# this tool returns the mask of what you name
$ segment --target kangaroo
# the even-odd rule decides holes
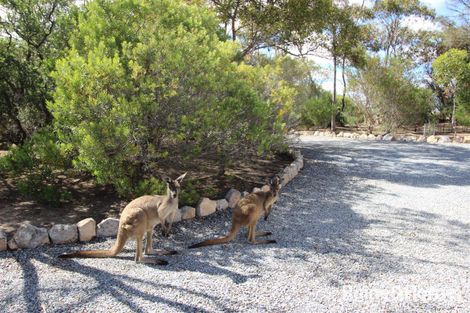
[[[247,237],[250,243],[255,244],[263,244],[276,243],[276,240],[256,240],[256,237],[264,236],[268,236],[272,234],[271,232],[256,232],[256,227],[258,219],[264,214],[264,219],[267,220],[273,205],[276,201],[281,187],[279,176],[277,176],[270,180],[270,191],[259,191],[251,193],[239,201],[233,211],[232,216],[232,224],[229,234],[223,237],[207,240],[190,246],[189,249],[206,246],[226,243],[234,239],[242,226],[248,226],[248,232]]]
[[[135,262],[140,263],[150,263],[162,265],[168,264],[167,261],[160,259],[149,259],[143,257],[143,238],[146,234],[146,241],[145,254],[175,254],[175,251],[166,251],[163,253],[158,253],[152,246],[152,238],[153,228],[160,222],[164,231],[169,234],[171,226],[171,222],[167,227],[164,222],[170,218],[170,222],[178,209],[178,197],[180,190],[181,182],[187,173],[185,173],[174,180],[167,178],[163,179],[167,182],[167,193],[165,196],[161,195],[148,195],[142,196],[131,201],[123,210],[120,218],[118,232],[116,241],[113,247],[108,250],[94,250],[73,252],[60,255],[59,258],[99,258],[114,257],[121,252],[126,242],[131,238],[136,240],[136,245]]]

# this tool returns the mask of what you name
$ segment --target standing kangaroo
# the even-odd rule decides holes
[[[250,243],[255,244],[261,244],[276,243],[276,240],[256,240],[256,236],[268,236],[272,234],[271,232],[266,232],[256,233],[256,227],[258,219],[264,214],[264,219],[267,220],[273,205],[276,202],[281,186],[279,177],[276,177],[270,180],[270,191],[259,191],[251,193],[239,201],[234,209],[232,216],[232,225],[229,234],[223,237],[207,240],[193,245],[189,247],[190,249],[194,248],[225,243],[234,239],[242,226],[248,226],[248,232],[247,237]]]
[[[171,220],[178,209],[178,197],[180,190],[181,183],[187,172],[175,179],[165,178],[167,185],[167,195],[142,196],[130,202],[123,210],[120,218],[117,239],[113,247],[108,250],[97,250],[81,251],[63,254],[58,257],[63,258],[100,258],[113,257],[121,252],[126,242],[132,238],[136,240],[136,246],[135,261],[138,263],[150,263],[162,265],[168,264],[167,261],[159,259],[149,259],[143,257],[143,238],[146,234],[146,241],[145,254],[159,254],[152,248],[152,238],[153,228],[160,222],[164,231],[168,233],[171,227],[171,223],[165,227],[165,221],[169,219]],[[175,254],[175,251],[167,251],[162,254]]]

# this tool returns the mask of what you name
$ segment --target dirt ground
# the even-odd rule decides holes
[[[98,222],[107,217],[118,217],[120,212],[130,199],[120,199],[111,186],[97,186],[91,177],[84,176],[72,177],[66,175],[60,176],[63,188],[71,193],[70,199],[59,207],[46,206],[38,203],[30,198],[21,196],[15,188],[15,182],[19,179],[15,177],[6,177],[0,173],[0,229],[8,234],[17,229],[20,223],[26,222],[38,226],[49,227],[55,224],[70,223],[75,223],[84,218],[91,217]],[[188,170],[187,178],[192,180],[193,184],[201,196],[207,196],[213,199],[223,198],[226,192],[232,187],[242,191],[250,191],[255,187],[265,185],[269,178],[276,174],[291,162],[291,158],[284,155],[269,159],[252,158],[247,161],[236,163],[226,170],[226,174],[221,177],[217,175],[217,169],[208,162],[203,163],[199,159],[198,166]],[[175,177],[182,173],[182,170],[166,164],[167,168],[159,168],[158,172],[165,172],[171,177]]]

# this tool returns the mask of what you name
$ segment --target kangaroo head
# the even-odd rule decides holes
[[[275,195],[273,196],[277,196],[282,186],[281,184],[281,180],[279,176],[277,174],[276,176],[271,179],[270,179],[269,183],[271,192]]]
[[[184,177],[185,177],[187,173],[182,174],[182,175],[175,179],[174,180],[168,177],[165,177],[164,180],[167,184],[167,195],[172,199],[173,199],[177,198],[180,192],[181,186],[182,181]]]
[[[272,205],[276,200],[278,195],[281,188],[281,184],[279,176],[276,175],[274,178],[270,179],[269,183],[270,187],[270,190],[272,194],[272,198],[267,201],[271,202],[265,208],[265,213],[264,220],[267,220],[271,212],[272,206]]]

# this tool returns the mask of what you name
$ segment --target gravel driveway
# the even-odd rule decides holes
[[[328,311],[469,312],[470,302],[470,148],[462,146],[370,142],[312,137],[301,137],[306,166],[295,180],[286,186],[268,221],[259,223],[258,230],[271,230],[278,244],[253,246],[246,243],[244,229],[234,243],[186,251],[186,246],[201,239],[224,234],[229,226],[230,212],[219,212],[206,218],[178,223],[170,238],[156,241],[155,246],[176,248],[180,253],[166,258],[170,263],[167,267],[133,263],[133,243],[129,243],[119,259],[56,259],[57,255],[71,249],[109,248],[114,240],[104,240],[90,244],[46,247],[25,251],[0,253],[0,312],[226,312],[324,312]]]

